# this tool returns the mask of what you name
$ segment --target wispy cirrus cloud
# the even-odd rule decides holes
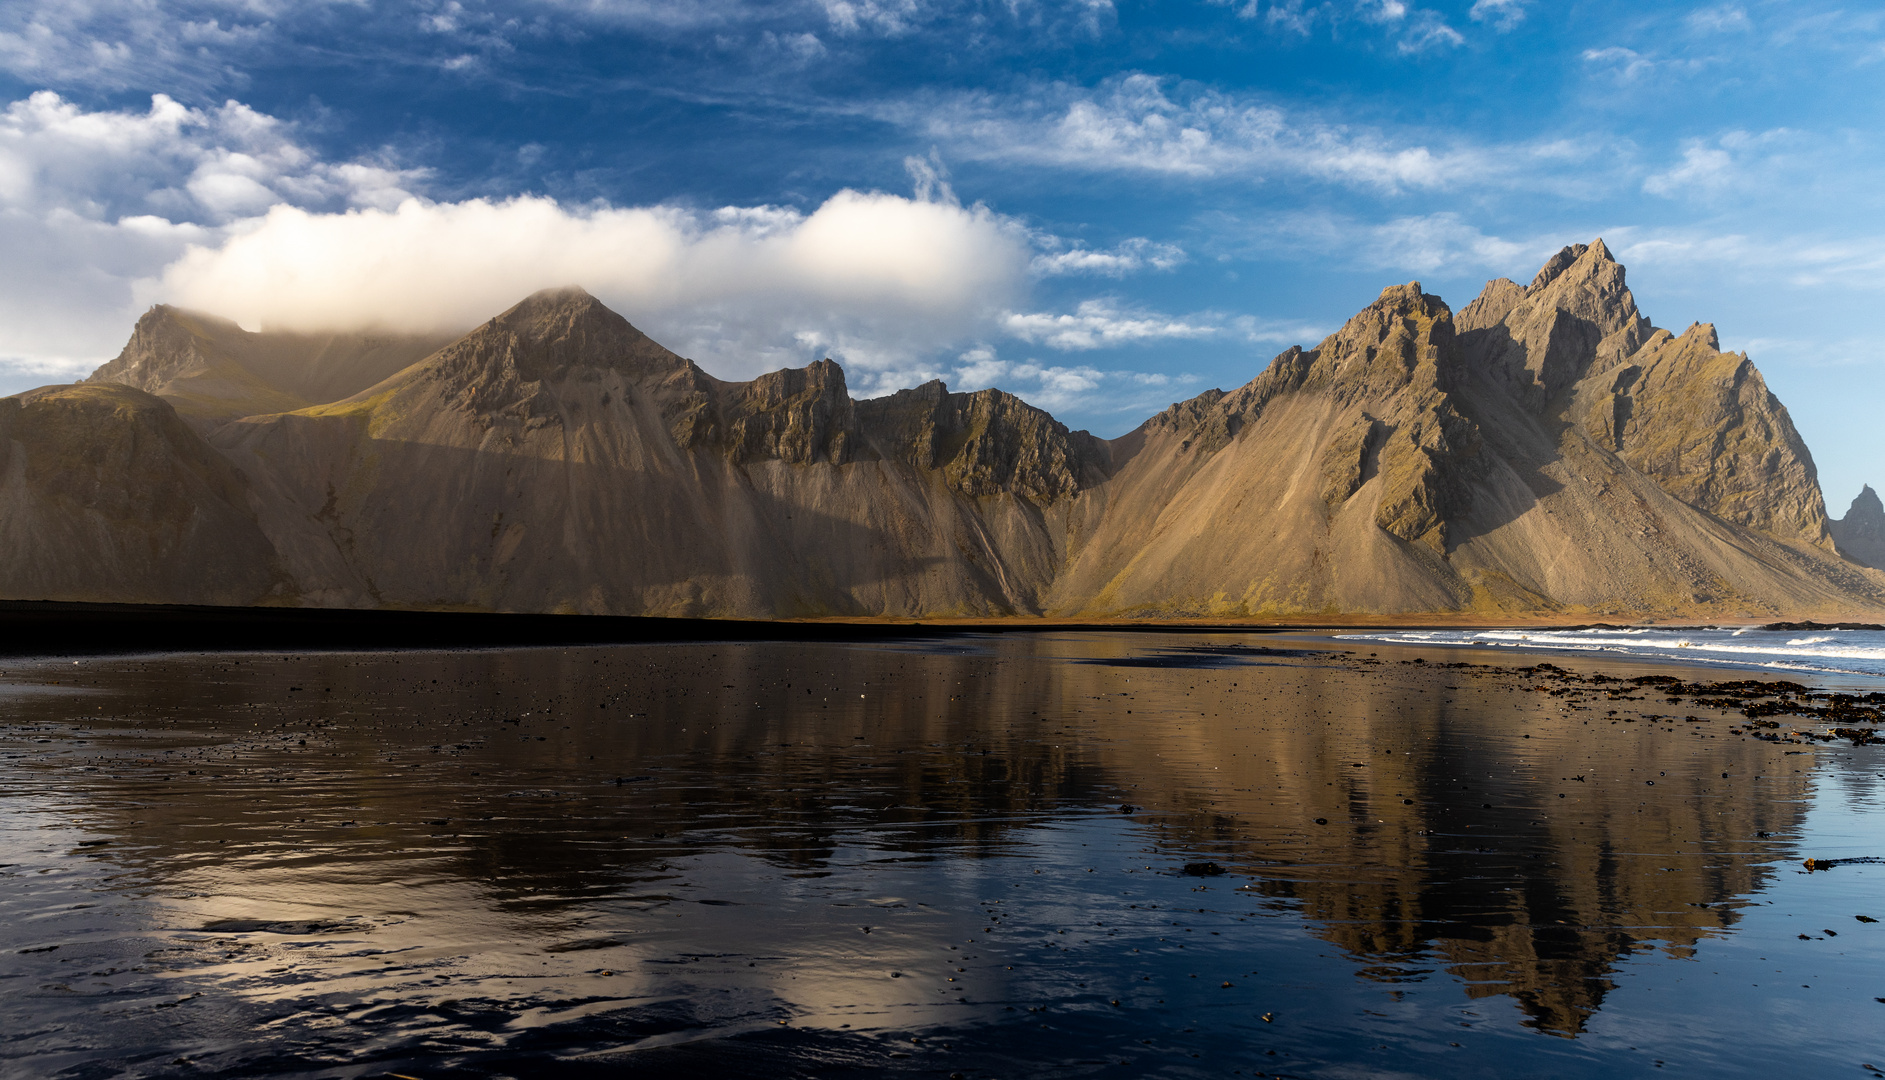
[[[1214,0],[1234,7],[1239,17],[1261,23],[1272,30],[1303,38],[1311,37],[1319,27],[1326,27],[1333,36],[1347,26],[1377,26],[1399,54],[1408,55],[1464,45],[1465,37],[1448,23],[1440,12],[1401,0],[1349,0],[1339,3],[1332,0]],[[1512,0],[1490,0],[1494,3],[1508,3]]]
[[[1299,320],[1283,320],[1217,311],[1204,311],[1181,315],[1171,315],[1125,304],[1116,299],[1105,298],[1082,301],[1070,312],[1007,312],[1001,318],[1001,328],[1009,335],[1025,343],[1038,344],[1066,353],[1177,341],[1213,341],[1269,345],[1308,344],[1326,335],[1327,330]]]
[[[1744,7],[1734,4],[1724,4],[1718,6],[1699,8],[1689,13],[1684,20],[1691,30],[1704,33],[1744,32],[1752,29],[1753,25]]]
[[[1047,249],[1033,258],[1031,270],[1041,276],[1088,275],[1118,278],[1143,270],[1164,271],[1173,270],[1187,261],[1186,253],[1177,245],[1155,242],[1143,237],[1131,237],[1109,249],[1095,249],[1080,245],[1069,246],[1058,237],[1044,236],[1036,241]]]
[[[1612,231],[1617,257],[1627,264],[1655,271],[1705,272],[1712,278],[1743,278],[1753,282],[1780,282],[1801,290],[1833,287],[1868,293],[1885,292],[1885,233],[1874,231],[1841,236],[1776,233],[1718,232],[1707,227],[1621,227]]]
[[[1008,312],[1001,319],[1001,328],[1021,341],[1042,344],[1061,351],[1079,351],[1174,339],[1196,339],[1212,337],[1222,332],[1221,318],[1195,318],[1177,317],[1124,307],[1112,301],[1096,299],[1081,302],[1075,311],[1067,313],[1036,312],[1032,313]]]
[[[1517,240],[1487,233],[1458,212],[1444,211],[1421,215],[1401,215],[1378,221],[1327,212],[1300,212],[1244,217],[1216,214],[1202,222],[1220,252],[1234,256],[1295,259],[1314,254],[1334,264],[1353,269],[1399,273],[1529,275],[1541,261],[1569,241],[1560,235],[1536,235]]]
[[[879,117],[907,126],[961,159],[1090,171],[1151,174],[1188,179],[1307,179],[1382,192],[1496,184],[1514,179],[1539,154],[1561,155],[1570,147],[1562,142],[1515,147],[1486,147],[1456,139],[1444,144],[1390,136],[1377,131],[1299,115],[1256,96],[1177,85],[1153,75],[1135,73],[1112,78],[1091,89],[1058,83],[1011,95],[971,94],[889,103],[874,108]]]
[[[1110,411],[1144,408],[1147,402],[1198,381],[1192,375],[1124,369],[1104,369],[1090,365],[1044,364],[1032,358],[1014,362],[1000,358],[993,347],[981,346],[962,353],[955,368],[942,376],[954,390],[972,390],[993,387],[1017,394],[1034,405],[1051,410],[1091,402],[1096,396],[1105,395]]]
[[[1487,24],[1502,33],[1513,29],[1526,19],[1526,0],[1475,0],[1469,12],[1469,19]]]
[[[1672,198],[1687,196],[1715,196],[1739,189],[1762,193],[1785,187],[1800,191],[1802,174],[1813,170],[1806,159],[1819,155],[1812,142],[1804,133],[1782,127],[1762,132],[1731,130],[1709,139],[1686,140],[1682,145],[1680,161],[1645,178],[1642,189],[1649,194]]]

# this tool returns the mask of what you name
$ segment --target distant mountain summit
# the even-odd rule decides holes
[[[1830,530],[1840,552],[1857,562],[1870,567],[1885,569],[1885,506],[1870,485],[1864,485],[1843,519],[1829,522]]]
[[[380,381],[449,342],[451,335],[253,333],[222,317],[157,304],[140,319],[121,355],[97,369],[86,381],[129,386],[165,397],[184,417],[213,424],[244,415],[295,409],[344,397]]]
[[[1659,331],[1638,311],[1620,266],[1601,242],[1564,248],[1525,286],[1495,280],[1458,315],[1415,282],[1393,287],[1313,349],[1287,349],[1246,385],[1181,401],[1117,440],[1096,439],[997,389],[953,394],[941,382],[856,402],[832,360],[735,383],[717,379],[652,340],[579,288],[543,290],[458,339],[251,333],[224,320],[159,306],[141,320],[124,352],[77,388],[49,388],[0,403],[8,469],[0,478],[3,596],[753,617],[1030,615],[1242,618],[1350,613],[1429,613],[1753,616],[1885,609],[1885,545],[1885,511],[1868,489],[1843,523],[1828,523],[1810,454],[1747,356],[1720,352],[1712,327]]]

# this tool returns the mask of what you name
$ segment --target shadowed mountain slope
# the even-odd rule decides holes
[[[241,416],[296,409],[345,397],[379,382],[449,342],[451,335],[253,333],[224,318],[158,304],[141,317],[121,355],[97,369],[86,382],[122,384],[164,396],[185,418],[211,424]]]
[[[252,515],[245,479],[160,398],[130,387],[91,384],[38,391],[0,400],[0,552],[0,594],[10,598],[244,605],[266,599],[284,583],[272,548]]]
[[[7,404],[10,461],[82,460],[87,490],[119,494],[74,504],[45,470],[7,473],[10,596],[179,599],[345,606],[730,616],[879,615],[1271,616],[1342,612],[1735,616],[1876,611],[1885,607],[1885,576],[1841,556],[1862,550],[1863,513],[1829,526],[1810,453],[1746,356],[1719,351],[1712,327],[1657,331],[1639,310],[1602,241],[1563,249],[1527,287],[1495,280],[1458,315],[1415,283],[1392,287],[1314,349],[1288,349],[1245,386],[1177,403],[1119,440],[1098,440],[999,390],[952,394],[939,382],[858,403],[833,361],[726,383],[660,346],[580,289],[544,290],[454,341],[250,334],[225,321],[159,307],[144,317],[124,353],[82,385]],[[156,544],[138,540],[139,514],[179,523]]]

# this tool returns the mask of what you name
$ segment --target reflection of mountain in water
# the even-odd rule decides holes
[[[1364,962],[1364,977],[1412,982],[1439,964],[1461,980],[1469,997],[1511,995],[1542,1030],[1575,1035],[1600,1005],[1618,959],[1658,941],[1672,956],[1689,956],[1700,941],[1733,925],[1736,900],[1758,890],[1772,855],[1757,838],[1798,828],[1807,789],[1800,772],[1749,780],[1774,768],[1774,752],[1725,737],[1723,724],[1613,722],[1601,691],[1536,704],[1527,679],[1498,675],[1493,667],[1386,671],[1402,688],[1366,684],[1349,668],[1306,667],[1270,673],[1263,684],[1269,700],[1304,703],[1293,710],[1266,705],[1236,718],[1208,718],[1152,737],[1129,753],[1132,759],[1216,762],[1214,790],[1176,789],[1171,803],[1197,844],[1281,862],[1261,869],[1265,894],[1294,899],[1326,938]],[[1561,712],[1565,700],[1588,711]]]
[[[137,875],[157,880],[248,844],[295,848],[310,863],[342,864],[356,878],[374,860],[434,853],[433,871],[476,885],[498,905],[541,912],[640,895],[675,859],[736,850],[805,878],[833,875],[842,856],[892,863],[1029,853],[1033,825],[1135,803],[1134,826],[1156,842],[1161,867],[1203,851],[1278,903],[1293,904],[1371,980],[1413,982],[1440,966],[1475,996],[1511,995],[1538,1028],[1574,1036],[1601,1005],[1619,959],[1654,942],[1680,956],[1733,923],[1732,901],[1755,891],[1779,847],[1756,838],[1797,829],[1807,782],[1771,746],[1727,738],[1724,723],[1622,723],[1606,695],[1547,697],[1511,673],[1276,655],[1242,667],[1110,665],[1147,656],[1146,640],[1114,636],[993,638],[957,650],[729,644],[646,649],[123,663],[94,706],[137,730],[121,740],[95,731],[21,765],[22,784],[68,784],[140,845],[122,856]],[[64,726],[68,699],[17,699],[20,722]]]

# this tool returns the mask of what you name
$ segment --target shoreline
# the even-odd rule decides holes
[[[1500,619],[1463,613],[1456,619],[1437,614],[1385,616],[1332,615],[1317,619],[1221,620],[1060,619],[1043,617],[906,619],[881,617],[760,620],[418,610],[197,606],[91,602],[0,600],[0,658],[38,658],[196,652],[387,651],[601,646],[690,642],[861,642],[1019,633],[1275,634],[1315,636],[1335,646],[1337,634],[1361,632],[1618,629],[1698,630],[1721,623],[1647,621],[1628,624],[1582,621],[1570,616]],[[1732,667],[1816,677],[1876,679],[1863,673],[1779,668],[1753,661],[1658,656],[1537,645],[1434,642],[1417,647],[1487,651],[1508,657],[1517,652],[1716,670]],[[1779,630],[1880,629],[1879,625],[1822,614],[1805,621],[1755,624]],[[1416,647],[1414,643],[1365,643],[1383,647]]]
[[[1427,616],[1331,619],[1313,622],[1062,620],[1043,618],[919,620],[863,619],[748,620],[367,609],[251,608],[44,601],[0,601],[0,658],[19,661],[198,653],[350,653],[569,648],[696,643],[865,643],[1033,634],[1245,634],[1291,638],[1331,649],[1446,650],[1446,654],[1481,653],[1508,663],[1521,655],[1552,662],[1595,663],[1645,669],[1713,672],[1715,679],[1736,670],[1865,690],[1880,685],[1885,675],[1825,667],[1788,667],[1761,660],[1708,655],[1664,655],[1533,643],[1341,641],[1339,635],[1371,631],[1398,633],[1600,629],[1678,631],[1704,628],[1683,623],[1620,625],[1615,623],[1440,621]],[[1877,625],[1842,621],[1769,624],[1776,630],[1874,629]]]

